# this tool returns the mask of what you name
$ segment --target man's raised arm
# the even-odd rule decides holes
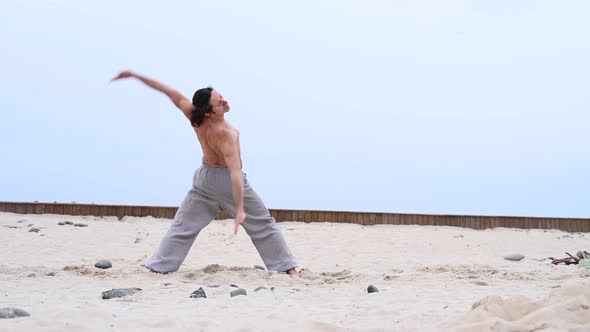
[[[150,87],[167,95],[176,106],[184,113],[186,117],[190,120],[192,111],[194,110],[193,104],[178,91],[173,88],[155,80],[144,76],[140,74],[132,72],[127,70],[121,72],[115,77],[110,81],[114,81],[132,77],[137,79],[141,81]]]

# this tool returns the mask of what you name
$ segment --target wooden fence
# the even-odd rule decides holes
[[[279,222],[288,221],[350,223],[365,225],[387,224],[402,225],[428,225],[451,226],[479,229],[484,229],[500,227],[527,229],[557,229],[572,232],[590,232],[590,218],[553,218],[531,217],[485,216],[413,214],[330,211],[287,210],[279,209],[270,209],[271,215]],[[121,218],[125,216],[167,218],[173,219],[178,207],[111,205],[64,203],[54,203],[0,202],[0,211],[24,214],[53,214],[72,215],[113,216]],[[227,213],[222,211],[215,219],[222,219],[232,218]]]

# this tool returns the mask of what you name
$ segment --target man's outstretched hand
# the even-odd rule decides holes
[[[114,77],[111,81],[114,81],[131,77],[134,77],[135,75],[136,74],[131,71],[127,70],[123,71],[121,71],[118,75]]]
[[[234,235],[236,235],[238,231],[240,224],[242,224],[244,222],[246,215],[244,211],[240,211],[236,213]]]

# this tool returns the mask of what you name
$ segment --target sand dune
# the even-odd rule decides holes
[[[26,310],[32,316],[0,320],[0,331],[64,331],[144,330],[163,328],[172,331],[544,331],[590,331],[588,280],[590,269],[574,266],[553,266],[544,257],[564,257],[564,251],[590,250],[590,236],[559,231],[500,229],[480,231],[450,227],[394,225],[365,226],[334,223],[281,223],[286,237],[303,270],[300,279],[255,268],[263,263],[244,231],[232,237],[232,220],[214,221],[200,235],[180,270],[166,275],[150,273],[142,266],[158,244],[170,221],[165,219],[77,217],[53,215],[23,215],[0,213],[0,253],[0,307],[14,307]],[[141,291],[131,296],[106,300],[100,296],[104,290],[137,286]],[[515,252],[526,254],[525,259],[519,262],[504,261],[503,255]],[[188,295],[202,286],[207,295],[207,299],[191,299]],[[100,259],[109,259],[114,265],[104,271],[93,266]],[[236,284],[247,291],[247,296],[229,297]],[[370,283],[380,289],[379,293],[368,294],[366,290]],[[58,225],[62,220],[89,226]],[[267,289],[253,291],[262,285]]]

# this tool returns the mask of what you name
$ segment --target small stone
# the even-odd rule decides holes
[[[41,229],[33,227],[31,228],[30,228],[28,232],[33,232],[37,233],[41,231],[39,230]]]
[[[274,286],[269,289],[273,292],[274,292],[275,287]]]
[[[255,265],[254,268],[260,270],[265,270],[265,268],[259,265]]]
[[[261,286],[257,287],[254,291],[255,292],[257,292],[261,290],[265,290],[269,289],[263,286]]]
[[[74,226],[77,227],[88,227],[88,226],[87,224],[79,223],[75,223]]]
[[[62,221],[57,223],[59,224],[57,225],[73,225],[74,223],[70,221]]]
[[[524,259],[525,256],[523,254],[517,253],[512,253],[514,254],[510,254],[503,257],[504,259],[512,261],[519,261],[523,259]]]
[[[207,287],[212,288],[217,288],[221,286],[219,285],[207,285]]]
[[[578,262],[577,267],[582,268],[589,267],[590,265],[590,259],[585,258],[583,259],[582,259]]]
[[[206,294],[203,288],[201,286],[200,288],[193,292],[190,296],[190,298],[207,298]]]
[[[174,284],[170,282],[169,282],[163,282],[162,285],[165,286],[169,286]]]
[[[14,226],[8,225],[10,226],[5,226],[3,227],[14,229],[19,229],[22,227]]]
[[[17,223],[22,223],[26,221],[27,220],[18,220]]]
[[[369,285],[367,289],[367,292],[370,293],[375,293],[380,291],[375,287],[376,286],[371,285]]]
[[[245,289],[239,288],[235,290],[231,292],[230,291],[230,296],[233,297],[240,295],[247,295],[247,293]]]
[[[141,241],[141,239],[140,238],[136,238],[134,243],[140,243]]]
[[[30,316],[30,314],[22,309],[9,307],[3,307],[5,308],[0,308],[0,318],[10,318],[23,317]]]
[[[102,297],[103,299],[107,299],[123,297],[135,294],[137,292],[143,290],[139,288],[121,288],[119,289],[113,289],[103,292],[102,293]]]
[[[475,281],[471,283],[478,286],[488,286],[488,284],[484,282],[480,281]]]
[[[97,261],[94,266],[98,268],[105,269],[111,268],[112,267],[112,263],[108,260],[104,259]]]
[[[30,273],[30,274],[26,276],[28,277],[36,277],[36,274],[34,273]]]
[[[234,284],[232,284],[228,286],[230,286],[231,287],[238,288],[240,287]]]
[[[56,272],[49,272],[51,273],[47,273],[46,276],[55,276],[56,274]]]

